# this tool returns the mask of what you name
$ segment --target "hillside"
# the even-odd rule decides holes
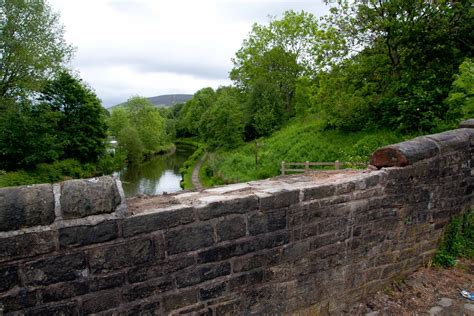
[[[347,133],[335,130],[324,130],[318,121],[309,121],[295,120],[280,130],[267,137],[258,139],[258,167],[255,162],[256,152],[255,142],[249,142],[233,150],[219,150],[209,154],[208,158],[201,169],[200,177],[205,186],[220,184],[251,181],[279,175],[281,161],[294,162],[303,162],[307,161],[318,162],[332,162],[337,160],[345,162],[367,162],[369,155],[378,148],[385,145],[399,142],[414,135],[404,135],[388,130],[366,131]]]
[[[179,103],[183,103],[191,99],[193,95],[189,94],[172,94],[168,95],[163,95],[151,97],[147,98],[152,104],[158,107],[168,107]],[[125,102],[109,107],[109,109],[119,106],[125,103]]]

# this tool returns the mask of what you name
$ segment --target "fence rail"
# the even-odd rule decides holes
[[[336,170],[343,169],[343,166],[358,166],[367,167],[368,165],[367,163],[353,162],[342,162],[338,161],[332,162],[289,162],[281,161],[281,175],[285,175],[288,172],[302,172],[304,173],[315,170],[310,168],[312,166],[333,166]],[[298,167],[298,165],[305,168],[291,168],[294,167]]]

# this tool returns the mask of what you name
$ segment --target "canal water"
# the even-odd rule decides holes
[[[134,165],[129,165],[117,173],[122,183],[126,198],[140,194],[153,195],[158,195],[164,192],[170,193],[182,190],[180,183],[182,177],[179,170],[187,159],[194,151],[196,147],[185,145],[178,145],[174,153],[170,154],[162,155],[157,156],[143,163]]]

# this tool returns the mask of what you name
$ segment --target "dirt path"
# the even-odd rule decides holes
[[[206,152],[200,159],[193,169],[191,181],[195,190],[199,190],[203,189],[203,187],[199,179],[199,175],[200,169],[207,156]]]
[[[474,316],[474,302],[464,298],[459,294],[459,289],[474,291],[474,260],[461,260],[457,268],[446,269],[428,268],[422,268],[411,275],[403,281],[395,282],[384,290],[377,293],[356,306],[351,310],[349,314],[354,315],[368,315],[372,316],[379,315],[441,315],[461,315]]]

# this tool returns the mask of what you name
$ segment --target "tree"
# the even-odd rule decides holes
[[[345,95],[349,96],[353,88],[361,89],[366,96],[371,95],[372,104],[368,104],[369,120],[367,115],[361,120],[381,126],[398,129],[404,131],[431,131],[448,118],[446,113],[454,113],[444,101],[448,95],[453,77],[462,61],[467,57],[471,57],[473,52],[474,24],[470,1],[449,1],[399,0],[381,1],[375,0],[350,2],[342,0],[332,10],[332,14],[327,21],[338,28],[339,32],[345,36],[354,52],[346,57],[352,60],[344,64],[351,69],[356,69],[356,75],[347,70],[346,80],[342,85],[342,89],[347,89]],[[342,74],[339,68],[337,75]]]
[[[229,76],[240,88],[249,93],[253,93],[261,88],[261,82],[265,81],[272,84],[284,105],[285,112],[277,111],[284,116],[277,121],[284,121],[294,115],[294,100],[297,81],[303,75],[314,77],[317,72],[321,71],[327,67],[340,56],[344,54],[345,48],[344,42],[331,27],[322,28],[313,14],[302,11],[303,12],[286,11],[281,19],[272,19],[268,26],[254,24],[252,31],[233,60],[234,66]],[[251,102],[256,106],[259,102]],[[267,115],[265,112],[262,117]]]
[[[73,49],[65,41],[63,28],[59,23],[59,16],[55,14],[44,0],[0,0],[0,106],[12,105],[19,98],[30,96],[32,92],[37,92],[41,90],[45,83],[55,75],[71,57]]]
[[[152,154],[158,152],[167,141],[164,119],[161,116],[158,109],[154,107],[152,103],[147,98],[135,96],[129,99],[124,106],[128,114],[131,126],[137,131],[144,149],[145,154]]]
[[[59,124],[61,139],[63,143],[64,153],[64,158],[73,158],[78,159],[82,162],[95,162],[104,153],[107,128],[106,121],[106,111],[101,105],[100,101],[92,90],[83,83],[81,79],[73,75],[66,71],[62,71],[55,79],[47,83],[39,98],[40,102],[54,110],[64,114]]]
[[[250,114],[250,120],[246,127],[246,137],[248,140],[263,136],[267,136],[280,128],[284,121],[284,117],[285,105],[279,94],[278,88],[275,83],[264,80],[258,80],[253,86],[249,94],[247,105],[248,111]]]
[[[474,118],[474,61],[470,59],[466,59],[459,67],[459,74],[456,75],[454,81],[452,85],[452,89],[446,101],[449,104],[451,109],[461,111],[464,118]]]
[[[117,136],[117,138],[121,151],[126,153],[127,160],[132,163],[136,162],[140,162],[143,158],[144,151],[144,147],[141,140],[139,135],[136,129],[128,125],[121,130]]]
[[[211,148],[222,148],[229,149],[234,148],[242,144],[244,127],[243,114],[239,105],[238,98],[229,91],[225,91],[220,93],[219,93],[216,101],[204,114],[200,122],[200,134],[201,136]]]
[[[37,164],[53,162],[61,158],[64,152],[61,139],[58,133],[59,129],[59,122],[63,118],[63,114],[53,110],[46,105],[41,104],[34,106],[25,102],[20,105],[18,109],[9,109],[4,113],[5,119],[2,130],[0,132],[0,169],[13,170],[21,168],[34,168]]]
[[[180,113],[180,117],[177,125],[178,134],[181,136],[199,136],[199,122],[202,116],[212,105],[215,101],[216,97],[215,91],[212,88],[208,87],[202,89],[198,91],[194,94],[192,99],[186,102]]]

